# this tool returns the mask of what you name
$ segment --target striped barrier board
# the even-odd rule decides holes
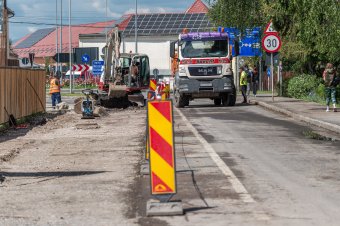
[[[148,141],[150,153],[150,170],[151,190],[151,194],[155,195],[176,194],[177,191],[176,186],[175,163],[174,137],[173,132],[173,117],[172,100],[167,100],[165,101],[149,101],[148,104]]]
[[[157,88],[157,83],[156,79],[150,79],[149,90],[155,92]]]

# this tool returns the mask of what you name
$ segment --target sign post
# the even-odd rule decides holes
[[[274,103],[274,58],[273,54],[277,52],[278,52],[281,47],[281,41],[279,36],[278,35],[278,34],[273,28],[272,22],[270,22],[267,26],[265,33],[265,35],[262,40],[262,46],[266,52],[271,54],[271,65],[270,69],[271,73],[272,95],[272,100]]]

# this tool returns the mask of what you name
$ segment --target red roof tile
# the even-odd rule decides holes
[[[134,14],[126,14],[128,15],[124,15],[118,25],[119,29],[119,30],[124,31],[131,19],[133,15]]]
[[[28,53],[35,53],[35,57],[39,57],[54,56],[56,52],[56,31],[53,31],[48,35],[38,42],[29,48],[15,49],[14,47],[14,52],[19,55],[20,58],[24,57],[28,57]],[[115,21],[108,21],[106,22],[101,22],[88,24],[76,25],[71,26],[72,38],[72,48],[79,47],[79,34],[88,34],[101,33],[105,32],[105,26],[112,27]],[[69,26],[64,26],[62,30],[62,34],[63,40],[62,39],[63,48],[63,52],[69,52]],[[60,28],[58,31],[59,41],[60,44]],[[17,45],[26,38],[26,35],[23,39],[16,43]],[[110,30],[110,28],[107,29]]]
[[[208,13],[209,8],[200,0],[196,0],[193,4],[193,5],[189,7],[186,11],[186,13]]]

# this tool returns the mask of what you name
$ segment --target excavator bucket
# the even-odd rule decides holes
[[[112,98],[118,98],[123,97],[127,94],[126,91],[126,87],[127,89],[126,85],[118,85],[110,84],[109,87],[109,97]]]
[[[138,93],[134,94],[128,95],[128,100],[133,103],[135,103],[139,106],[145,106],[145,100],[144,96],[141,93]]]

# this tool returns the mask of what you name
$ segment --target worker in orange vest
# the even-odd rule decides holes
[[[60,82],[56,73],[55,75],[54,73],[53,77],[50,82],[50,92],[49,92],[51,96],[52,102],[52,108],[55,109],[56,103],[56,102],[61,103],[60,85]]]

